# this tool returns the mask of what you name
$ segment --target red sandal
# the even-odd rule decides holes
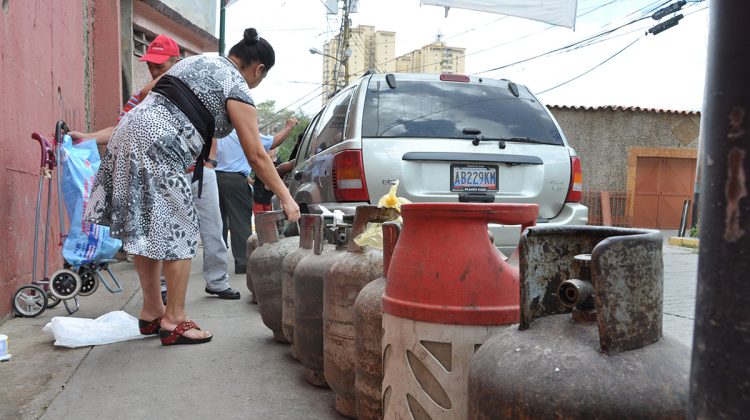
[[[196,323],[192,321],[183,321],[172,331],[168,331],[164,329],[160,329],[159,332],[161,342],[163,346],[182,344],[198,344],[207,342],[211,340],[212,336],[201,338],[190,338],[183,335],[187,330],[194,329],[201,330]]]
[[[161,317],[157,317],[157,318],[151,321],[147,321],[140,319],[138,320],[139,324],[140,333],[143,335],[155,335],[159,333]]]

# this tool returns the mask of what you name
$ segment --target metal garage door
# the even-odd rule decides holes
[[[692,200],[696,161],[690,158],[642,157],[638,157],[636,167],[636,178],[634,199],[633,222],[634,227],[666,229],[679,229],[683,203],[687,198]]]

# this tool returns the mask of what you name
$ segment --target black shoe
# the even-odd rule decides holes
[[[167,292],[166,290],[162,290],[161,293],[161,298],[164,305],[168,304],[167,303]]]
[[[240,267],[235,267],[235,274],[245,274],[246,272],[246,267],[244,266]]]
[[[230,287],[222,291],[212,291],[206,287],[205,292],[209,294],[218,296],[218,298],[223,299],[233,300],[237,300],[241,298],[240,292],[235,290]]]

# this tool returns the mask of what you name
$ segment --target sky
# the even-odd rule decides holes
[[[448,46],[466,48],[465,65],[467,74],[493,78],[505,78],[526,86],[548,105],[573,106],[634,106],[682,111],[700,111],[703,104],[708,26],[707,1],[690,1],[681,12],[685,17],[675,26],[657,35],[644,35],[657,21],[649,17],[611,33],[600,42],[583,48],[548,55],[511,66],[507,65],[557,49],[629,22],[644,15],[644,11],[676,0],[579,0],[575,30],[525,19],[451,8],[446,18],[443,7],[420,5],[419,0],[360,0],[358,13],[350,15],[352,26],[369,25],[379,30],[396,32],[396,56],[402,55],[435,41],[440,33]],[[311,116],[321,108],[322,56],[308,53],[310,48],[323,49],[323,44],[337,34],[340,26],[340,15],[326,15],[325,0],[238,0],[226,10],[226,50],[240,40],[245,27],[255,27],[261,36],[271,43],[276,53],[276,64],[262,83],[252,92],[256,102],[275,100],[277,108],[299,109]]]

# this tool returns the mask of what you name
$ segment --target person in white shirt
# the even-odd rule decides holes
[[[242,150],[236,131],[232,131],[229,135],[218,140],[216,176],[219,195],[219,204],[223,226],[223,232],[225,243],[227,240],[228,232],[231,231],[231,250],[234,258],[235,274],[241,274],[246,273],[246,241],[252,233],[252,211],[253,207],[252,190],[248,183],[248,178],[252,169],[248,163]],[[273,137],[261,134],[261,141],[266,151],[274,149],[283,143],[297,124],[297,120],[293,118],[286,121],[285,126],[277,133]]]

